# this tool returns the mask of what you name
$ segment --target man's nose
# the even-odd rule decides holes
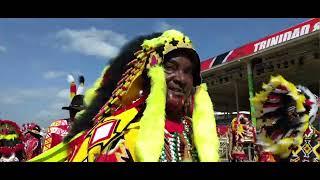
[[[182,88],[183,87],[185,86],[185,77],[183,71],[177,71],[175,74],[174,79],[175,83],[179,84]]]

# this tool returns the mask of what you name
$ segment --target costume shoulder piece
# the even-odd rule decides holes
[[[88,162],[96,161],[96,158],[104,151],[108,150],[112,146],[113,142],[117,142],[117,139],[125,134],[126,130],[139,112],[137,108],[134,107],[119,113],[119,114],[105,118],[99,121],[93,128],[86,132],[86,133],[80,146],[76,145],[70,147],[73,154],[70,154],[69,161],[77,162],[90,161]]]
[[[31,162],[59,162],[70,161],[77,162],[94,161],[97,155],[98,154],[105,149],[108,148],[112,141],[116,139],[123,134],[138,113],[138,108],[133,107],[118,114],[114,116],[108,117],[98,122],[93,128],[88,131],[84,131],[79,133],[72,139],[68,142],[62,142],[54,147],[28,161]]]
[[[63,119],[59,119],[59,120],[54,121],[47,129],[46,135],[44,139],[43,152],[47,151],[48,150],[61,142],[63,138],[64,137],[66,136],[70,127],[70,126],[67,120]]]

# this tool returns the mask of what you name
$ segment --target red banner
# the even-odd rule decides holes
[[[223,54],[206,60],[201,63],[201,71],[209,70],[211,68],[216,65],[225,63],[233,61],[245,56],[247,56],[273,46],[283,43],[302,36],[306,35],[319,30],[320,28],[320,18],[314,18],[307,21],[287,29],[274,34],[268,36],[259,40],[255,41]]]

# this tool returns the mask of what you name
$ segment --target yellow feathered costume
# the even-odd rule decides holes
[[[309,112],[306,108],[306,99],[304,95],[300,93],[296,86],[279,75],[271,78],[268,84],[263,84],[261,93],[256,94],[252,101],[256,111],[255,117],[257,118],[257,143],[262,146],[264,151],[269,152],[283,159],[288,158],[294,147],[299,146],[302,142],[304,133],[308,127],[309,123]],[[288,111],[292,111],[292,116],[287,115]]]
[[[118,87],[114,90],[111,97],[101,109],[94,119],[95,123],[94,127],[89,130],[81,132],[68,143],[63,143],[30,161],[36,162],[43,161],[70,161],[77,162],[110,161],[114,162],[125,161],[154,162],[158,162],[164,145],[166,93],[167,89],[163,64],[164,56],[169,53],[177,49],[187,49],[192,51],[198,57],[192,46],[190,39],[179,31],[173,30],[167,30],[159,37],[149,40],[145,40],[140,51],[135,53],[136,58],[129,63],[126,71],[118,83]],[[192,116],[192,130],[193,132],[192,141],[197,151],[199,161],[204,162],[217,162],[219,159],[218,151],[219,147],[219,141],[216,130],[216,125],[214,115],[213,106],[205,84],[201,84],[200,73],[200,59],[196,68],[198,75],[194,77],[196,89],[194,96],[194,106]],[[142,74],[147,71],[147,75],[150,80],[150,89],[148,94],[141,95],[140,90],[144,89]],[[105,116],[110,113],[112,116]]]

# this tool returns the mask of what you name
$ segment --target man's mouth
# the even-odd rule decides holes
[[[182,88],[174,87],[170,86],[169,85],[168,90],[172,92],[173,95],[181,96],[185,96],[183,95],[185,94]]]

